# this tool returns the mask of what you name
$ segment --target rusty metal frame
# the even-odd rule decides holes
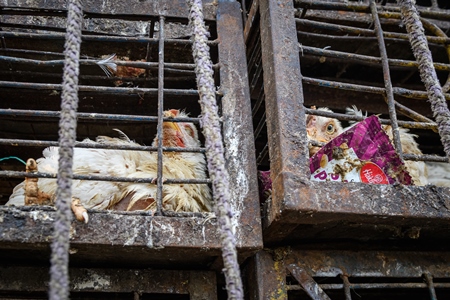
[[[216,273],[211,271],[160,270],[125,269],[80,268],[72,268],[69,272],[70,280],[70,289],[71,293],[83,292],[88,295],[91,293],[125,293],[134,294],[134,299],[139,300],[143,294],[153,294],[189,295],[189,299],[197,300],[204,299],[217,300]],[[7,291],[15,296],[21,293],[40,292],[47,292],[47,288],[49,279],[49,271],[46,267],[2,266],[0,269],[0,290]]]
[[[208,25],[216,29],[218,38],[208,43],[217,49],[219,61],[214,67],[216,78],[220,79],[219,102],[223,121],[222,126],[225,148],[225,153],[230,180],[232,201],[230,205],[234,212],[233,226],[236,234],[239,257],[243,260],[263,247],[257,185],[255,156],[252,131],[245,53],[240,5],[236,2],[207,0],[203,2],[205,16]],[[71,245],[79,249],[80,257],[74,254],[71,261],[94,260],[98,258],[104,265],[112,258],[120,261],[122,257],[138,266],[169,265],[215,267],[220,268],[220,252],[221,246],[216,221],[204,214],[160,212],[162,216],[152,216],[147,213],[114,213],[102,211],[90,211],[92,217],[87,225],[74,222]],[[0,250],[4,255],[14,257],[12,249],[34,249],[35,257],[45,256],[48,250],[46,246],[51,238],[50,230],[54,212],[53,208],[20,208],[0,207],[0,213],[3,221],[0,225]],[[150,20],[152,24],[160,18],[167,21],[187,23],[188,9],[185,1],[154,1],[110,3],[100,6],[97,1],[84,1],[85,15],[92,18],[109,18],[122,17],[133,20]],[[162,71],[179,73],[186,72],[193,76],[193,64],[165,63],[162,57],[157,63],[118,62],[124,65],[160,71],[159,87],[150,89],[135,87],[131,88],[115,87],[81,86],[80,92],[88,93],[93,92],[128,95],[159,95],[158,108],[163,109],[163,95],[197,97],[198,90],[168,89],[164,87],[164,79]],[[49,1],[36,0],[33,7],[20,1],[3,1],[0,10],[4,14],[33,15],[45,14],[64,17],[66,2],[61,0]],[[162,122],[161,110],[158,116],[147,116],[116,114],[99,114],[99,120],[112,120],[136,123],[141,122]],[[0,87],[16,89],[45,90],[59,90],[61,85],[36,83],[31,84],[2,81]],[[0,109],[0,115],[17,115],[41,118],[57,118],[60,114],[55,111],[36,111]],[[53,141],[17,139],[1,139],[0,145],[41,146],[56,145]],[[149,47],[164,44],[164,36],[160,35],[159,39],[148,37],[131,39]],[[143,146],[129,150],[162,151],[179,151],[179,148],[159,148]],[[25,173],[16,171],[0,171],[2,177],[23,177]],[[128,180],[124,178],[109,178],[98,176],[88,176],[81,179],[108,180]],[[211,183],[209,179],[198,181],[170,181],[165,183]],[[78,113],[78,118],[88,120],[93,117],[88,113]],[[172,120],[199,123],[198,118]],[[109,254],[104,257],[98,257],[99,249]],[[180,39],[180,44],[190,46],[190,41]],[[204,153],[204,148],[184,150]],[[51,177],[55,175],[40,173],[36,177]],[[95,39],[95,35],[84,35],[88,39]],[[24,60],[23,63],[40,64]],[[104,228],[101,233],[95,228]],[[115,36],[104,38],[114,40]],[[160,189],[163,182],[157,182]],[[172,44],[175,39],[167,39]],[[62,38],[56,34],[55,38]]]
[[[341,291],[347,300],[352,299],[350,291],[378,289],[384,289],[387,294],[393,289],[429,289],[430,299],[436,299],[435,288],[450,290],[450,284],[448,280],[450,276],[450,269],[447,262],[450,258],[447,252],[412,251],[324,250],[306,250],[286,247],[267,249],[256,254],[247,267],[246,271],[250,281],[249,285],[258,287],[250,292],[250,299],[270,299],[287,300],[289,291],[304,291],[309,299],[326,300],[331,298],[325,293],[329,291]],[[323,279],[328,278],[335,280],[340,277],[342,283],[328,283]],[[321,282],[317,282],[315,278],[320,278]],[[294,281],[288,277],[293,276]]]
[[[315,26],[324,26],[345,31],[357,30],[353,27],[332,25],[325,22],[305,21],[298,17],[307,10],[315,9],[352,11],[370,13],[370,5],[357,3],[335,3],[308,0],[278,1],[260,0],[258,5],[251,5],[259,8],[260,24],[255,24],[248,21],[246,25],[259,26],[261,39],[265,105],[269,156],[272,184],[272,196],[263,205],[263,228],[265,242],[270,246],[280,242],[297,242],[302,239],[373,239],[398,238],[402,239],[419,238],[450,238],[445,229],[450,219],[450,196],[446,187],[381,186],[352,183],[313,182],[309,180],[307,145],[305,125],[305,113],[330,116],[345,119],[344,115],[310,110],[303,106],[305,85],[313,85],[327,89],[357,90],[366,93],[386,94],[386,88],[376,87],[305,77],[300,72],[300,56],[307,53],[329,59],[350,59],[380,64],[382,59],[304,46],[298,44],[296,22],[308,22]],[[409,116],[418,122],[398,121],[399,125],[412,128],[424,128],[435,130],[435,122],[397,103],[391,98],[391,111],[396,105],[396,110]],[[415,91],[392,87],[392,95],[400,95],[417,99],[427,99],[424,91]],[[394,66],[414,67],[415,63],[407,61],[387,60],[385,55],[384,75]],[[437,161],[446,162],[447,158],[434,155],[404,155],[404,159]],[[374,30],[361,29],[359,33],[343,34],[342,39],[351,39],[352,35],[367,36],[369,30],[375,39]],[[383,10],[379,15],[399,18],[398,9],[393,12]],[[437,43],[446,43],[447,38],[439,36],[431,38]],[[379,39],[388,38],[391,33],[378,30]],[[435,11],[427,15],[443,19],[443,12]],[[406,35],[394,35],[389,38],[406,41]],[[257,154],[259,164],[265,155],[265,148]],[[436,64],[437,68],[449,69],[449,64]],[[257,75],[252,74],[251,81],[256,81]],[[418,228],[419,235],[410,234]],[[391,124],[393,120],[381,120]],[[250,32],[252,28],[246,28],[246,33]]]

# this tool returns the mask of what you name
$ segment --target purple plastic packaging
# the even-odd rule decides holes
[[[406,169],[404,164],[396,152],[387,135],[383,130],[377,116],[371,116],[358,123],[335,138],[325,145],[314,155],[310,159],[311,180],[324,181],[322,180],[338,181],[350,181],[377,184],[387,184],[400,183],[406,185],[412,185],[411,178]],[[349,180],[344,177],[353,179]],[[332,166],[328,166],[329,162]]]
[[[407,171],[404,164],[396,152],[387,135],[383,130],[377,116],[371,116],[353,126],[332,140],[324,146],[315,154],[310,159],[311,180],[318,181],[362,182],[372,184],[391,184],[398,183],[406,185],[411,185],[412,181],[410,176]],[[271,192],[271,186],[270,171],[260,171],[259,176],[261,195],[264,196]]]

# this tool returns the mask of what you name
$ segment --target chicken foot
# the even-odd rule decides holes
[[[86,209],[81,203],[80,199],[76,197],[72,197],[71,208],[77,220],[86,223],[88,223],[89,219],[89,217]]]

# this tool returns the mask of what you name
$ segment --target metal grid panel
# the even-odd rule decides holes
[[[93,21],[88,14],[87,23],[105,22],[111,26],[127,26],[148,32],[148,36],[135,38],[133,32],[116,36],[100,32],[88,32],[83,39],[83,55],[92,59],[82,60],[80,83],[80,113],[79,136],[87,135],[93,138],[102,134],[111,135],[111,128],[119,128],[145,145],[151,144],[155,135],[161,140],[162,134],[163,110],[173,107],[182,107],[199,114],[194,69],[190,47],[190,42],[184,35],[190,36],[187,25],[177,22],[167,22],[164,14],[154,16],[149,16],[145,20],[133,21],[128,18],[121,20],[107,20],[105,15]],[[2,9],[5,19],[2,36],[4,46],[2,50],[6,55],[2,57],[3,70],[7,70],[2,83],[4,102],[2,112],[8,122],[13,122],[12,129],[5,131],[4,136],[19,137],[15,128],[23,128],[21,134],[37,135],[38,140],[20,139],[1,139],[4,146],[50,146],[58,143],[41,141],[45,139],[56,140],[60,84],[61,46],[64,41],[64,34],[60,33],[64,25],[64,13],[59,11],[59,16],[51,17],[41,26],[34,24],[41,22],[43,17],[39,10],[34,10],[35,18],[29,26],[15,23],[21,21],[21,15],[30,11],[29,9]],[[106,76],[92,58],[100,59],[114,52],[126,67],[116,76]],[[162,179],[162,143],[157,147],[138,147],[139,150],[158,151],[158,178]],[[215,60],[216,71],[218,70],[217,43],[217,34],[214,29],[211,38],[212,53],[216,53]],[[161,216],[162,181],[158,179],[158,209],[157,214]],[[174,27],[176,38],[167,37],[164,28]],[[104,123],[87,124],[83,121],[92,119],[110,122],[106,127]],[[167,151],[185,151],[204,152],[204,149],[163,149]],[[25,89],[41,101],[30,99],[31,94],[17,98]],[[191,118],[185,121],[198,123],[200,118]],[[29,102],[34,102],[34,111],[30,113]],[[117,178],[97,178],[91,175],[92,179],[117,180]],[[151,182],[156,178],[147,178],[144,182]],[[200,180],[199,183],[208,184],[209,180]],[[13,148],[9,153],[17,153],[17,148]],[[9,175],[23,177],[22,173]],[[96,102],[104,100],[100,107]],[[178,97],[178,102],[174,102],[173,97]],[[148,75],[143,78],[135,74],[144,75]],[[124,111],[128,114],[116,114]],[[138,127],[139,122],[145,125]],[[190,183],[181,179],[182,183]],[[119,69],[122,64],[117,62]],[[51,30],[52,25],[57,29]]]
[[[419,77],[416,63],[412,54],[406,32],[402,25],[398,7],[391,3],[371,6],[369,2],[321,1],[285,1],[275,3],[263,0],[251,3],[245,28],[249,74],[254,121],[257,164],[261,170],[271,169],[272,196],[262,204],[266,241],[273,242],[303,238],[364,238],[403,237],[402,230],[417,225],[433,236],[449,236],[439,228],[449,219],[447,187],[381,186],[352,183],[317,183],[309,180],[307,140],[305,126],[305,113],[337,118],[345,125],[347,121],[358,119],[345,114],[345,108],[354,105],[370,114],[380,114],[381,123],[408,128],[419,136],[418,141],[424,154],[419,156],[398,152],[405,160],[446,161],[424,89]],[[446,45],[450,16],[446,9],[422,9],[421,14],[425,19],[424,24],[438,75],[446,91],[449,66]],[[335,113],[330,113],[308,109],[312,106],[332,108]]]
[[[192,117],[170,119],[174,122],[187,121],[199,125],[201,114],[193,62],[186,1],[167,1],[130,3],[126,1],[115,4],[106,1],[100,6],[97,1],[85,1],[80,80],[77,135],[79,139],[88,137],[92,139],[100,135],[113,136],[112,128],[118,128],[141,145],[151,145],[155,136],[161,136],[164,109],[185,109]],[[25,4],[19,1],[8,1],[0,7],[1,16],[0,79],[1,98],[0,157],[16,156],[25,160],[30,157],[39,158],[45,146],[57,146],[60,98],[65,22],[65,1],[37,1]],[[236,213],[233,220],[238,238],[238,247],[248,255],[261,246],[260,219],[255,217],[258,213],[256,174],[249,113],[248,90],[244,60],[240,12],[237,3],[221,2],[217,5],[205,0],[204,9],[206,24],[210,32],[209,44],[214,67],[216,84],[220,88],[218,101],[223,119],[222,124],[228,170],[230,175],[232,206]],[[129,239],[128,234],[112,234],[124,243],[155,247],[204,248],[212,255],[208,258],[203,255],[176,255],[173,261],[198,259],[203,263],[210,263],[218,253],[220,246],[214,219],[205,223],[204,215],[196,213],[175,213],[161,209],[161,191],[163,184],[209,184],[209,179],[192,180],[168,179],[163,182],[161,153],[174,151],[205,152],[204,148],[170,148],[160,146],[121,146],[120,149],[158,152],[158,209],[150,224],[151,228],[177,229],[161,241],[157,232],[145,232],[144,236]],[[10,209],[1,207],[3,216],[12,221],[4,227],[2,239],[11,243],[32,243],[47,242],[43,235],[15,237],[7,232],[13,230],[17,213],[26,219],[36,214],[35,208]],[[14,186],[24,179],[23,165],[13,160],[1,161],[1,204],[6,202]],[[114,216],[98,211],[90,211],[97,218],[96,224],[104,228],[110,222],[147,226],[147,212],[122,212]],[[108,77],[97,64],[98,60],[114,53],[118,56],[114,63],[128,72]],[[106,236],[95,236],[95,226],[82,227],[76,223],[72,224],[85,233],[77,242],[107,245],[112,242]],[[118,181],[129,181],[133,179],[90,175],[75,175],[74,179]],[[48,224],[45,218],[35,220],[42,231]],[[159,264],[163,263],[156,252],[150,255]],[[42,214],[49,216],[53,214],[52,209],[43,209]],[[192,231],[196,223],[203,224],[203,229]],[[156,178],[144,178],[138,182],[151,182]],[[39,174],[38,177],[54,177],[54,174]],[[100,147],[79,143],[77,147]],[[26,221],[21,229],[25,230],[28,226]],[[200,231],[202,238],[197,239]],[[236,76],[242,79],[236,82]]]
[[[399,251],[376,251],[346,250],[342,251],[332,250],[304,250],[288,248],[277,248],[259,252],[245,270],[257,274],[251,277],[249,284],[260,286],[250,292],[251,299],[265,299],[269,294],[271,299],[315,299],[319,300],[331,299],[335,300],[365,299],[447,299],[450,292],[450,275],[445,252]]]

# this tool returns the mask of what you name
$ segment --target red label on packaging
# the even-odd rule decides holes
[[[368,162],[361,168],[360,175],[361,181],[365,183],[376,184],[388,184],[389,182],[387,177],[379,166],[373,163],[369,162]]]

